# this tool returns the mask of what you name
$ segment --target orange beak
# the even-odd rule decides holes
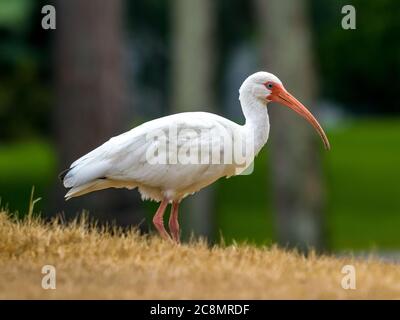
[[[294,97],[282,86],[274,84],[271,94],[267,96],[267,99],[271,101],[278,102],[290,108],[307,120],[316,130],[320,136],[323,141],[325,147],[328,151],[330,148],[330,144],[326,135],[320,124],[318,122],[308,109]]]

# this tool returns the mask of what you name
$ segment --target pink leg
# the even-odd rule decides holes
[[[171,239],[164,227],[163,217],[165,210],[168,205],[168,201],[167,199],[163,199],[156,213],[153,218],[153,221],[154,225],[163,239],[166,240],[171,240]]]
[[[180,232],[179,227],[178,216],[179,202],[174,201],[172,204],[171,215],[170,214],[169,225],[170,232],[171,234],[173,239],[176,243],[180,243]]]

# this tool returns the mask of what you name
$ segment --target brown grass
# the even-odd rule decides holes
[[[400,298],[400,270],[398,265],[380,262],[373,259],[360,261],[349,258],[337,258],[312,254],[306,258],[299,254],[274,247],[257,248],[249,245],[216,246],[209,248],[204,243],[198,242],[177,246],[162,241],[156,236],[140,236],[134,230],[125,234],[115,230],[102,230],[90,227],[84,222],[76,222],[64,225],[56,221],[46,224],[39,219],[31,218],[21,221],[11,218],[4,212],[0,212],[0,299],[14,298],[21,299],[100,298],[111,299],[115,298],[130,299],[222,299],[226,298],[239,299],[267,299],[286,298],[316,299],[379,298]],[[57,288],[53,290],[44,290],[41,286],[41,267],[46,264],[55,265],[57,272]],[[348,263],[356,267],[357,290],[346,290],[341,287],[342,267]]]

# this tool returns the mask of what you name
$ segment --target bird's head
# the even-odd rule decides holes
[[[245,80],[240,89],[240,93],[246,91],[254,97],[262,101],[266,104],[270,102],[277,102],[290,108],[307,120],[316,130],[322,139],[325,147],[328,151],[330,148],[330,144],[326,135],[320,124],[318,122],[308,109],[285,89],[279,78],[272,74],[267,72],[258,72],[251,75]]]

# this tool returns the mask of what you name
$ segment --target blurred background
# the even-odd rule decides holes
[[[254,0],[250,1],[206,0],[137,0],[133,1],[81,0],[56,1],[0,0],[0,205],[22,216],[27,212],[31,190],[35,185],[35,197],[42,197],[35,209],[48,217],[61,212],[68,220],[86,209],[93,218],[123,226],[136,225],[145,233],[152,229],[151,218],[158,204],[141,201],[137,191],[106,190],[64,202],[64,191],[56,175],[74,160],[114,136],[150,119],[181,111],[200,110],[214,112],[240,123],[244,122],[238,99],[238,87],[249,74],[261,70],[275,73],[295,96],[313,111],[326,130],[333,149],[326,153],[313,128],[294,113],[277,105],[269,105],[271,124],[270,141],[257,158],[253,174],[222,180],[185,201],[180,213],[185,238],[192,234],[206,236],[212,242],[248,242],[260,245],[274,242],[303,249],[310,247],[337,252],[374,250],[380,253],[400,252],[400,98],[400,2],[396,0],[324,0]],[[56,30],[43,30],[41,9],[47,3],[56,7]],[[343,30],[341,9],[348,3],[356,8],[356,30]]]

